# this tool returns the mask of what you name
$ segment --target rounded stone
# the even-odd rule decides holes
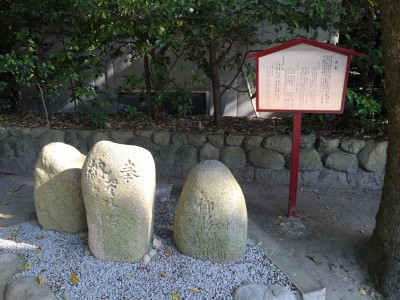
[[[63,131],[59,130],[49,130],[45,132],[39,137],[39,142],[40,148],[41,150],[44,146],[53,142],[65,142],[65,134]]]
[[[285,154],[289,154],[291,152],[292,142],[290,137],[286,136],[270,136],[272,137],[267,137],[263,142],[263,147],[275,151]]]
[[[315,149],[308,149],[310,150],[306,150],[300,151],[299,158],[299,170],[320,170],[322,167],[322,162],[320,157],[318,153]]]
[[[384,171],[386,165],[387,155],[387,150],[388,142],[387,141],[383,142],[378,143],[374,142],[369,142],[365,147],[359,154],[359,164],[364,168],[369,171],[378,173]]]
[[[34,173],[34,199],[35,207],[39,224],[44,228],[59,231],[73,233],[83,231],[87,229],[85,213],[85,209],[80,188],[81,170],[86,157],[75,148],[67,144],[55,142],[47,145],[43,148],[36,163]]]
[[[212,134],[207,136],[208,141],[214,146],[218,148],[221,148],[224,144],[224,135],[222,134]]]
[[[267,169],[280,169],[284,168],[285,164],[285,160],[284,158],[280,153],[265,149],[261,148],[256,149],[252,150],[248,153],[248,159],[249,161],[253,166],[262,168]]]
[[[263,141],[264,138],[261,136],[247,136],[243,141],[243,147],[246,151],[261,147],[261,145]]]
[[[155,131],[152,136],[152,139],[155,144],[159,145],[166,146],[170,144],[171,135],[169,131]]]
[[[24,269],[24,264],[25,264],[24,260],[20,258],[17,254],[7,253],[3,254],[0,254],[0,299],[3,299],[2,296],[5,290],[7,282],[11,280],[15,274],[22,272]]]
[[[201,147],[206,141],[206,136],[202,134],[189,134],[187,135],[189,144],[190,144],[197,148],[197,147]]]
[[[206,142],[201,148],[199,152],[199,157],[200,161],[209,160],[218,160],[220,151],[217,147],[213,146],[210,142]]]
[[[303,135],[301,136],[300,147],[303,148],[310,148],[314,146],[316,141],[316,136],[314,135]]]
[[[143,148],[147,150],[154,156],[156,155],[156,150],[155,146],[152,141],[151,138],[143,136],[136,136],[129,140],[128,144],[131,145],[137,146]]]
[[[325,163],[326,167],[332,169],[340,171],[353,173],[357,172],[358,168],[358,160],[356,156],[351,154],[345,153],[341,151],[337,151],[328,155],[326,159],[325,158]]]
[[[32,276],[27,276],[25,277],[17,278],[10,281],[7,285],[5,296],[5,300],[23,299],[36,300],[57,300],[57,298],[52,291],[47,283],[39,283],[39,278]]]
[[[177,150],[176,157],[176,162],[183,163],[189,163],[189,164],[193,163],[197,163],[198,153],[197,149],[194,146],[190,145],[183,145]]]
[[[342,141],[340,145],[340,149],[346,152],[353,154],[357,154],[365,147],[366,143],[366,142],[362,140],[352,139],[349,139]]]
[[[89,147],[90,148],[92,148],[97,142],[102,141],[110,141],[110,139],[108,135],[102,132],[95,132],[89,139],[89,143],[88,141]]]
[[[221,152],[220,158],[223,163],[230,168],[242,168],[245,166],[246,162],[246,156],[244,150],[240,147],[225,147]]]
[[[257,300],[294,300],[298,299],[295,294],[288,289],[282,286],[278,285],[270,285],[270,286],[262,284],[249,284],[238,287],[235,291],[233,297],[234,300],[250,300],[248,299]]]
[[[155,192],[156,186],[154,159],[149,151],[140,147],[113,143],[108,141],[100,141],[90,150],[82,170],[81,184],[88,225],[88,242],[90,250],[96,258],[103,260],[131,262],[139,262],[149,249],[152,235]]]
[[[320,136],[317,150],[320,152],[325,153],[330,152],[338,148],[340,141],[339,139],[330,139],[322,137],[321,138]]]
[[[181,253],[198,259],[216,262],[227,262],[236,260],[241,258],[245,252],[247,240],[247,213],[245,199],[241,189],[234,177],[227,167],[217,160],[206,160],[193,167],[186,179],[177,207],[173,233],[175,245]]]
[[[225,139],[225,143],[229,146],[241,146],[244,139],[244,136],[234,135],[228,135]]]
[[[15,152],[17,157],[27,158],[28,157],[35,157],[35,159],[37,154],[36,151],[36,143],[34,139],[32,138],[21,138],[16,141],[15,146]]]
[[[183,145],[188,144],[188,140],[187,135],[186,133],[176,133],[172,135],[171,140],[172,143],[178,145]]]

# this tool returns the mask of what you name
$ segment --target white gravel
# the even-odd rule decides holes
[[[157,248],[152,249],[150,262],[132,263],[109,262],[97,260],[87,250],[87,234],[68,234],[42,229],[37,222],[31,222],[9,227],[0,231],[0,253],[16,253],[26,260],[30,268],[16,276],[36,276],[44,279],[59,299],[157,299],[232,299],[233,291],[239,286],[250,283],[281,284],[294,291],[294,288],[284,275],[266,257],[251,240],[248,240],[246,252],[242,259],[233,263],[221,264],[202,261],[180,254],[173,245],[172,232],[172,227],[177,200],[173,198],[157,202],[154,230],[155,236],[162,244],[156,241]],[[78,284],[71,283],[71,277],[74,272],[77,276]]]

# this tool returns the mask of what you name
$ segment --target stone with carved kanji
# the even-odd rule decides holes
[[[102,260],[133,262],[140,261],[149,248],[152,234],[154,201],[156,184],[154,159],[149,151],[143,148],[136,146],[119,144],[108,141],[100,141],[93,146],[88,154],[87,158],[82,170],[82,192],[87,214],[89,247],[95,257]]]
[[[247,210],[244,196],[238,183],[228,168],[221,162],[214,160],[206,160],[196,165],[190,172],[186,180],[179,200],[174,223],[174,242],[180,252],[184,254],[198,259],[216,262],[228,262],[240,259],[245,252],[247,240]]]

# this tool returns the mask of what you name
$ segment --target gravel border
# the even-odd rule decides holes
[[[254,242],[248,240],[244,257],[236,262],[223,264],[202,261],[180,254],[173,244],[172,227],[177,202],[175,198],[160,197],[156,207],[154,230],[154,238],[163,243],[148,250],[152,260],[148,262],[130,263],[101,261],[93,257],[87,247],[87,233],[75,234],[68,234],[42,229],[35,220],[30,222],[8,227],[0,231],[0,253],[16,253],[26,260],[27,269],[15,277],[36,276],[44,279],[59,299],[232,299],[234,290],[238,287],[249,283],[274,284],[282,285],[295,292],[295,288],[281,271],[276,268]],[[76,274],[76,283],[71,282],[72,274]]]

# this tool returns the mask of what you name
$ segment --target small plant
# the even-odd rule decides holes
[[[91,124],[92,128],[100,129],[101,128],[105,128],[108,120],[108,118],[107,114],[103,111],[94,111],[91,115]]]
[[[91,125],[92,127],[97,129],[102,128],[106,128],[107,123],[108,121],[108,117],[106,112],[96,108],[90,116],[91,118]]]
[[[381,109],[381,105],[374,99],[366,96],[351,89],[348,89],[346,93],[346,109],[352,116],[357,117],[364,118],[362,119],[369,118],[373,118],[380,113]]]
[[[139,111],[137,107],[133,106],[124,106],[121,111],[122,115],[126,117],[127,119],[131,119],[136,118],[142,120],[146,119],[147,116],[141,111]]]
[[[191,101],[187,102],[184,103],[178,105],[178,114],[182,116],[186,116],[192,112],[193,106],[191,105]]]

